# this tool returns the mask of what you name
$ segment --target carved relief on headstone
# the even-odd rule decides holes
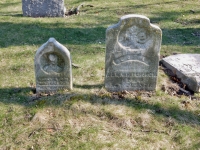
[[[112,91],[120,91],[127,90],[131,91],[138,90],[155,90],[157,81],[158,64],[159,60],[159,55],[161,43],[161,36],[162,32],[160,28],[154,25],[150,24],[150,20],[147,17],[139,15],[126,15],[121,18],[118,24],[113,25],[107,28],[106,33],[106,50],[105,81],[105,86],[107,90]]]
[[[66,9],[64,5],[64,0],[22,0],[22,4],[23,16],[36,17],[64,17]]]
[[[62,45],[53,38],[51,38],[37,50],[35,57],[35,67],[36,87],[36,91],[40,93],[41,92],[53,92],[66,89],[71,90],[72,90],[72,74],[71,61],[70,54],[67,48]]]

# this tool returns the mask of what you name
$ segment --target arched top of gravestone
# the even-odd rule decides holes
[[[161,32],[161,30],[158,26],[151,24],[149,18],[146,17],[146,16],[134,14],[128,14],[130,15],[126,15],[121,17],[119,22],[118,23],[111,26],[107,28],[106,32],[109,32],[109,30],[113,30],[113,28],[117,28],[121,27],[120,28],[124,26],[124,25],[131,26],[134,24],[136,24],[141,27],[148,28],[152,27],[153,28],[156,30],[158,30],[158,32]]]
[[[161,38],[162,32],[160,28],[158,26],[151,24],[149,19],[145,16],[133,14],[129,14],[122,17],[121,17],[119,22],[118,23],[107,28],[106,33],[106,38],[107,43],[115,43],[118,48],[115,50],[122,49],[136,50],[139,49],[147,49],[151,47],[156,46],[158,46],[154,48],[154,53],[151,52],[151,55],[157,55],[157,53],[159,53],[161,42]],[[154,40],[155,41],[157,42],[155,44]],[[117,38],[112,38],[115,37]]]
[[[50,38],[47,42],[42,45],[37,51],[35,57],[35,65],[36,85],[36,90],[39,89],[38,91],[49,91],[47,90],[42,90],[48,87],[46,86],[50,87],[50,91],[58,90],[62,88],[64,89],[66,88],[71,90],[72,88],[72,73],[71,62],[70,53],[68,49],[53,38]]]
[[[54,39],[56,38],[49,38],[49,40],[40,47],[37,51],[35,57],[35,63],[39,66],[36,66],[36,69],[40,69],[46,73],[49,74],[53,74],[60,73],[70,66],[71,65],[70,54],[67,48],[65,47],[61,44]],[[51,67],[54,65],[56,67]]]
[[[49,46],[50,49],[47,49],[47,51],[54,51],[56,50],[51,47],[51,46],[55,46],[55,48],[56,48],[61,52],[65,54],[69,57],[70,57],[70,55],[69,50],[57,41],[56,40],[55,38],[51,37],[52,38],[48,38],[50,39],[40,47],[37,51],[35,56],[39,55],[45,48]]]

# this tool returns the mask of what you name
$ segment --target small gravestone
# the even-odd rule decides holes
[[[64,0],[22,0],[22,4],[23,16],[34,17],[64,17],[66,9],[64,5]]]
[[[53,92],[61,90],[66,90],[64,89],[72,90],[72,71],[70,54],[67,48],[62,45],[53,38],[51,38],[37,50],[35,57],[35,67],[36,87],[36,92],[38,93],[42,93],[42,92],[46,93]]]
[[[195,92],[200,92],[200,54],[176,54],[178,55],[174,55],[166,57],[161,60],[162,64],[172,71],[173,73],[173,75],[177,76],[181,81],[182,83],[186,84],[189,89]]]
[[[106,29],[106,48],[105,81],[105,86],[107,90],[112,91],[121,91],[126,90],[130,91],[141,90],[155,90],[157,81],[157,76],[159,59],[159,55],[161,43],[161,36],[162,32],[160,28],[154,25],[150,24],[150,20],[146,17],[141,15],[126,15],[121,18],[118,24],[113,25]]]

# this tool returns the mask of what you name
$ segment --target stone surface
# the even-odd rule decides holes
[[[70,54],[67,48],[62,45],[53,38],[50,38],[49,40],[38,49],[36,53],[34,63],[35,61],[35,67],[36,87],[36,92],[38,93],[43,92],[47,93],[50,92],[54,92],[60,90],[69,89],[67,90],[72,90],[72,71]]]
[[[176,54],[178,55],[174,55],[166,57],[161,60],[162,64],[172,71],[174,75],[181,79],[181,82],[187,85],[189,89],[195,92],[200,92],[200,54]]]
[[[146,16],[136,15],[127,15],[122,17],[118,23],[107,28],[106,33],[106,48],[105,81],[105,86],[107,90],[112,91],[121,91],[126,90],[130,91],[139,90],[155,90],[157,81],[158,64],[159,60],[159,55],[161,43],[161,36],[162,32],[160,28],[154,25],[150,24],[150,21]]]
[[[64,17],[66,9],[64,5],[64,0],[22,0],[22,4],[23,16],[34,17]]]

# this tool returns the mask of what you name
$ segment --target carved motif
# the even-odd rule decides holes
[[[61,63],[63,62],[62,58],[59,57],[55,54],[51,53],[49,54],[45,54],[47,55],[46,58],[46,63],[43,67],[43,70],[48,73],[50,74],[53,73],[59,73],[63,71],[63,67]]]

